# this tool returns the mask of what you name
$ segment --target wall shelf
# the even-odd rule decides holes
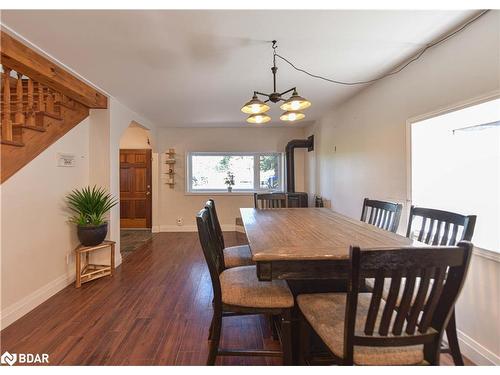
[[[169,187],[174,189],[175,181],[175,165],[176,161],[175,157],[176,153],[175,154],[175,149],[170,148],[166,153],[165,151],[166,159],[164,162],[165,165],[168,165],[167,171],[163,173],[167,176],[168,181],[164,184],[169,185]]]

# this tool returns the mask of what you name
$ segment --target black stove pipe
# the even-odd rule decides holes
[[[286,189],[288,193],[295,193],[295,185],[294,162],[294,150],[297,148],[307,148],[309,152],[314,150],[314,135],[312,135],[306,139],[300,140],[293,140],[289,142],[286,146],[285,151],[286,175],[286,179],[287,183],[286,185]]]

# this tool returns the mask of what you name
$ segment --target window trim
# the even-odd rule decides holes
[[[405,144],[406,162],[406,204],[403,208],[402,221],[405,229],[408,223],[409,208],[413,204],[412,195],[412,125],[415,123],[464,109],[490,101],[500,99],[500,91],[494,91],[488,93],[450,104],[446,106],[436,108],[433,110],[426,113],[411,117],[406,119],[405,136],[406,140]],[[500,263],[500,252],[493,250],[481,248],[474,245],[473,254],[481,257],[487,259]]]
[[[232,195],[251,194],[258,192],[266,192],[283,191],[284,187],[284,153],[275,151],[247,152],[209,151],[211,152],[190,151],[192,152],[186,152],[186,194],[192,195],[195,194],[205,195],[211,193]],[[239,156],[254,156],[254,189],[233,189],[232,192],[228,192],[227,189],[192,189],[192,156],[202,156],[206,155]],[[260,189],[260,156],[268,156],[270,155],[278,155],[278,168],[279,172],[278,187],[277,189]]]

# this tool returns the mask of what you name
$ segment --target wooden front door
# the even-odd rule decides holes
[[[151,167],[152,161],[151,150],[147,149],[122,149],[120,152],[120,219],[122,228],[151,228],[152,204],[151,186],[152,182]]]

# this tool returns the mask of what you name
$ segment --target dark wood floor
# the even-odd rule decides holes
[[[49,353],[50,364],[81,365],[205,365],[208,349],[207,335],[212,312],[211,302],[212,294],[208,271],[206,267],[196,233],[162,233],[157,235],[141,249],[127,256],[112,278],[104,278],[83,285],[80,290],[71,285],[60,292],[1,332],[1,351],[39,353]],[[263,316],[224,318],[222,346],[229,348],[255,348],[278,349],[278,343],[272,340],[268,321]],[[218,359],[218,364],[231,365],[281,365],[281,358],[227,357]],[[227,245],[244,243],[244,235],[232,232],[225,234]],[[442,364],[449,365],[451,361],[449,355],[442,355]]]

